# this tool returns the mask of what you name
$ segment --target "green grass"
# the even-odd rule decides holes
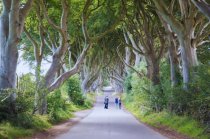
[[[72,103],[70,103],[66,104],[66,108],[65,111],[62,109],[60,109],[52,113],[53,115],[50,114],[42,116],[43,115],[34,115],[27,113],[23,113],[19,115],[18,119],[14,119],[18,121],[13,123],[15,124],[10,124],[13,122],[8,122],[0,123],[0,139],[14,139],[22,137],[30,136],[34,133],[38,131],[41,131],[49,129],[52,125],[69,119],[73,117],[74,116],[73,113],[74,112],[91,108],[93,105],[95,101],[95,94],[91,93],[88,93],[85,100],[85,104],[82,106],[75,105]]]
[[[32,122],[33,126],[33,129],[40,131],[45,130],[51,127],[53,125],[49,122],[49,118],[48,115],[43,115],[45,116],[39,115],[34,115],[33,118],[33,124]]]
[[[57,123],[62,122],[74,117],[73,112],[74,112],[86,109],[86,107],[85,106],[81,106],[75,105],[71,103],[67,104],[66,105],[66,110],[60,109],[57,110],[52,112],[53,113],[49,113],[49,115],[48,115],[50,123],[56,124]]]
[[[84,108],[88,109],[92,107],[93,107],[94,104],[96,99],[96,94],[94,93],[88,93],[86,96],[85,104]]]
[[[18,126],[18,123],[19,121],[16,122],[17,125],[12,124],[9,122],[5,122],[0,124],[0,138],[7,139],[14,139],[18,138],[32,135],[34,132],[38,131],[42,131],[47,129],[51,127],[51,125],[48,121],[48,117],[46,116],[36,115],[30,116],[31,120],[29,122],[26,118],[25,120],[27,123],[25,121],[25,124],[30,125],[30,128],[22,127],[27,125]],[[26,115],[22,116],[23,117]],[[21,119],[23,120],[25,119]]]
[[[178,116],[174,114],[171,114],[165,111],[159,112],[160,113],[151,112],[145,113],[141,113],[138,107],[134,107],[134,104],[133,106],[131,101],[130,103],[125,103],[126,108],[130,111],[141,121],[150,125],[159,128],[157,127],[163,126],[167,127],[172,130],[176,131],[181,134],[188,136],[192,138],[199,139],[209,139],[210,137],[210,135],[206,133],[205,132],[205,127],[203,126],[197,121],[189,117],[185,116]]]
[[[10,139],[14,139],[20,137],[32,135],[33,132],[35,132],[31,129],[24,129],[19,127],[15,127],[13,126],[9,123],[4,123],[0,124],[0,138],[2,138],[6,139],[6,138]]]

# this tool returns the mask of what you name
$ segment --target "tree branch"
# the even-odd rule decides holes
[[[176,34],[182,35],[182,32],[184,29],[183,25],[178,21],[176,21],[176,19],[168,12],[165,4],[163,0],[153,0],[153,2],[154,2],[157,9],[158,9],[157,12],[158,13],[159,13],[164,20],[169,24]]]
[[[120,54],[118,48],[119,50],[119,46],[118,46],[116,51],[117,51],[118,56],[123,63],[130,68],[135,72],[136,72],[139,77],[145,76],[143,75],[145,74],[138,72],[140,71],[138,71],[130,65],[124,61]]]
[[[191,0],[198,9],[210,20],[210,5],[204,0]]]
[[[73,68],[59,76],[48,88],[48,89],[50,92],[57,88],[62,84],[63,84],[64,81],[73,75],[79,72],[79,71],[81,64],[83,61],[88,51],[92,46],[92,44],[90,44],[84,48],[80,56],[77,60]]]
[[[34,0],[28,0],[22,9],[20,10],[22,18],[23,18],[24,20],[27,15],[33,4]]]
[[[120,83],[124,83],[124,81],[123,80],[118,78],[114,76],[109,75],[109,78],[111,78],[120,82]]]
[[[41,7],[42,5],[43,13],[47,21],[53,28],[59,32],[63,40],[64,38],[65,40],[65,36],[63,31],[61,27],[57,26],[49,17],[47,13],[47,11],[44,4],[43,0],[40,0],[41,5],[40,3]],[[62,9],[65,10],[67,9]],[[62,46],[64,45],[63,43]]]

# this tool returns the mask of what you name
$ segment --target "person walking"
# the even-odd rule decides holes
[[[108,109],[109,99],[107,95],[104,100],[104,105],[105,103],[104,109]]]
[[[115,105],[117,109],[118,107],[118,98],[116,96],[115,101]]]
[[[118,101],[119,105],[119,109],[121,109],[121,98],[119,98]]]

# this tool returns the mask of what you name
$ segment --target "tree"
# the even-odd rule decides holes
[[[178,11],[182,14],[180,16],[176,16],[173,13],[176,1],[171,1],[171,2],[160,0],[153,0],[157,9],[157,12],[166,23],[170,26],[173,31],[177,36],[180,45],[181,53],[182,67],[182,71],[184,87],[186,90],[188,87],[188,83],[190,83],[190,70],[191,70],[193,66],[197,66],[198,64],[197,54],[196,52],[197,46],[198,46],[204,43],[207,36],[208,36],[209,32],[203,32],[207,26],[205,25],[206,23],[202,16],[202,15],[199,14],[195,8],[195,7],[189,0],[183,1],[178,1],[178,5],[179,5],[178,9],[175,10]],[[166,4],[168,4],[169,2],[169,8],[167,8]]]
[[[210,5],[204,0],[191,0],[195,5],[198,9],[199,7],[199,9],[210,21]]]
[[[159,63],[164,54],[166,45],[165,42],[165,38],[166,34],[164,28],[159,25],[161,23],[159,19],[155,13],[152,7],[149,3],[144,4],[139,1],[133,1],[132,6],[134,8],[127,7],[126,9],[133,9],[129,11],[127,10],[127,18],[125,22],[127,37],[130,40],[132,48],[134,52],[145,57],[145,61],[147,62],[147,77],[152,81],[154,85],[158,85],[160,83],[159,70]]]
[[[71,5],[78,4],[82,4],[76,1],[72,1],[70,6],[68,0],[56,1],[54,0],[55,4],[48,3],[42,0],[40,0],[41,5],[37,4],[38,9],[37,12],[38,21],[38,25],[42,27],[39,31],[43,31],[44,35],[40,34],[39,35],[43,43],[42,44],[47,46],[50,50],[49,54],[51,55],[52,59],[51,65],[47,72],[44,76],[44,80],[40,88],[45,90],[41,96],[42,99],[41,114],[45,113],[47,106],[46,97],[47,93],[51,92],[62,85],[65,81],[73,75],[79,72],[88,50],[107,34],[113,31],[118,24],[121,18],[121,15],[111,22],[100,27],[101,30],[92,31],[90,32],[91,29],[96,28],[91,22],[94,22],[95,18],[98,18],[100,10],[104,10],[107,11],[107,7],[106,7],[109,2],[102,2],[91,0],[87,0],[86,2],[82,2],[83,5],[79,7],[79,11],[72,8],[78,8]],[[33,44],[35,49],[34,54],[36,58],[40,53],[39,49],[35,46],[36,34],[33,39],[33,34],[29,34],[26,29],[26,34]],[[71,65],[69,69],[66,68],[60,72],[66,62],[72,60],[67,60],[67,56],[74,58],[73,62],[68,62],[75,65]],[[61,3],[62,7],[55,14],[51,14],[51,9],[56,9],[56,3]],[[74,44],[79,44],[76,49],[76,53],[73,53],[75,50]],[[109,19],[107,15],[108,21],[114,17],[109,17]],[[80,55],[77,57],[73,56],[72,54]],[[43,57],[43,53],[39,58],[42,59]],[[39,48],[43,48],[41,45]],[[79,48],[81,51],[77,51]],[[119,1],[117,4],[120,5]],[[68,23],[70,22],[74,25]],[[77,25],[75,29],[75,24]],[[82,27],[82,32],[80,31]],[[68,16],[71,15],[71,18]],[[103,14],[105,15],[105,11]],[[115,11],[112,12],[115,13]],[[79,16],[82,15],[82,17]],[[53,17],[56,16],[56,18]],[[41,18],[44,17],[44,19]]]
[[[32,6],[33,0],[29,0],[24,3],[23,3],[19,0],[3,0],[2,5],[3,5],[3,9],[0,18],[0,33],[1,31],[0,38],[0,89],[12,88],[16,88],[16,71],[18,55],[18,51],[17,46],[21,39],[21,33],[23,32],[24,22],[26,17],[30,10]]]

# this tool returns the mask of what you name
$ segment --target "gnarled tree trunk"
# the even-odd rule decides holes
[[[23,30],[24,22],[26,16],[30,9],[32,5],[33,0],[28,0],[20,9],[20,4],[21,4],[20,0],[3,0],[2,5],[3,3],[3,10],[2,14],[0,18],[0,89],[12,88],[16,88],[16,71],[17,65],[18,53],[17,46],[20,40],[20,36]]]

